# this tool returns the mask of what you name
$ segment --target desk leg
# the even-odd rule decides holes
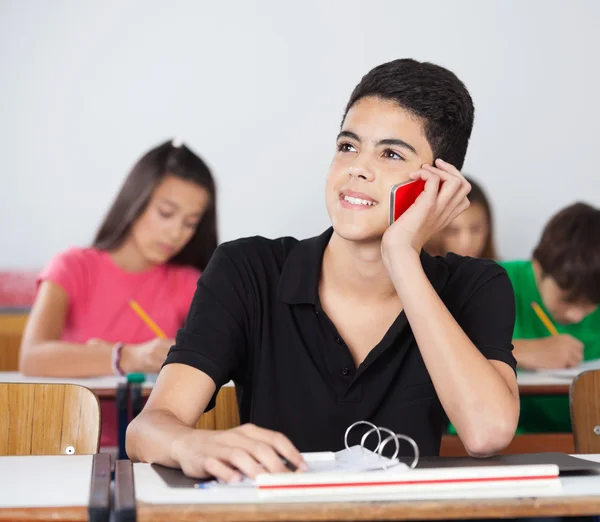
[[[130,386],[131,412],[131,419],[133,419],[142,411],[143,405],[142,388],[140,384],[136,383],[131,383]]]
[[[118,454],[118,459],[127,459],[125,444],[125,437],[127,428],[129,421],[129,384],[125,382],[120,382],[117,387],[116,392],[117,422]]]

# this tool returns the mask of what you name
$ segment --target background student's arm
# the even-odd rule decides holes
[[[526,369],[557,369],[573,367],[578,365],[583,359],[583,352],[584,346],[582,342],[575,338],[566,334],[547,337],[536,339],[522,339],[513,341],[514,349],[514,355],[517,360],[519,367]]]
[[[66,291],[58,284],[51,281],[43,281],[40,285],[37,296],[30,313],[21,344],[19,370],[26,375],[68,377],[87,377],[113,374],[111,362],[114,343],[97,339],[84,344],[65,342],[60,340],[66,320],[69,303],[69,297]],[[168,339],[157,339],[138,345],[126,345],[122,350],[121,368],[126,372],[158,372],[173,341]]]
[[[426,180],[425,191],[404,215],[386,231],[382,243],[383,259],[396,289],[439,398],[450,420],[454,425],[467,451],[473,456],[485,456],[498,452],[509,444],[515,434],[519,413],[519,396],[515,372],[511,367],[510,347],[514,323],[514,296],[510,282],[505,274],[492,278],[486,288],[481,288],[471,300],[471,311],[465,314],[463,323],[468,322],[471,316],[477,317],[479,321],[473,321],[471,335],[478,338],[478,347],[454,318],[436,292],[425,274],[420,261],[419,253],[427,239],[468,207],[466,199],[470,186],[453,166],[438,160],[438,169],[427,167],[412,176]],[[488,344],[492,345],[487,351],[496,356],[488,358],[480,350]]]

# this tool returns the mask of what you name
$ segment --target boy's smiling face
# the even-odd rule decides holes
[[[347,240],[361,242],[379,241],[388,226],[389,194],[393,185],[409,180],[410,173],[420,169],[423,164],[433,164],[433,152],[425,136],[422,122],[417,118],[392,101],[374,97],[366,97],[356,102],[348,112],[337,140],[336,152],[330,167],[326,188],[326,205],[335,233]]]

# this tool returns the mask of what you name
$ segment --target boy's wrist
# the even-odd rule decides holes
[[[409,277],[413,274],[415,269],[423,269],[420,260],[420,254],[410,246],[404,247],[386,248],[382,253],[382,257],[384,264],[393,280],[402,275]]]
[[[171,452],[170,456],[172,460],[180,465],[185,456],[184,453],[186,448],[190,447],[189,437],[192,436],[196,438],[202,438],[207,434],[205,430],[196,429],[182,426],[181,432],[174,436],[171,445]]]

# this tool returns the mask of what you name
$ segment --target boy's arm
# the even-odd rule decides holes
[[[469,322],[480,347],[490,344],[489,350],[497,360],[488,360],[472,341],[445,306],[425,274],[419,256],[422,247],[430,237],[470,206],[466,197],[471,187],[457,169],[445,162],[436,160],[437,168],[427,166],[412,175],[413,179],[421,178],[426,181],[425,189],[414,204],[386,231],[382,240],[382,256],[401,301],[440,401],[469,453],[478,456],[486,456],[500,451],[509,444],[515,434],[519,413],[519,396],[515,372],[508,362],[514,363],[510,351],[514,322],[514,294],[507,276],[492,278],[488,286],[477,291],[463,322]]]
[[[254,478],[260,471],[283,472],[287,470],[282,461],[281,456],[301,469],[305,464],[299,452],[283,434],[248,424],[229,430],[197,430],[193,428],[200,417],[210,406],[216,392],[236,374],[247,370],[248,338],[252,320],[251,273],[240,271],[240,254],[221,244],[214,254],[199,281],[184,327],[177,334],[176,344],[172,347],[154,388],[143,410],[130,425],[127,432],[127,452],[131,459],[181,468],[187,475],[195,477],[214,477],[228,481],[241,480],[241,474]]]
[[[500,360],[488,360],[459,325],[435,291],[424,272],[418,256],[414,254],[395,258],[391,263],[390,271],[424,361],[442,405],[469,453],[474,456],[485,456],[493,454],[505,448],[514,437],[519,415],[519,395],[515,372],[507,363]],[[501,285],[503,281],[497,281],[487,290],[482,290],[482,306],[485,301],[497,308],[493,295],[495,286]],[[511,331],[510,319],[502,319],[507,324],[506,335],[509,344]],[[510,285],[506,277],[503,283]]]

